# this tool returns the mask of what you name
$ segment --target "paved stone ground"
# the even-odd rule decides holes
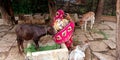
[[[85,60],[116,60],[116,38],[115,40],[116,36],[116,23],[114,22],[100,22],[102,23],[97,23],[95,24],[93,29],[92,30],[88,29],[86,32],[81,30],[82,29],[77,28],[75,31],[74,36],[74,40],[79,40],[80,42],[89,41],[89,47],[86,51],[86,56]]]
[[[112,22],[103,22],[95,24],[93,29],[92,30],[88,29],[86,32],[82,30],[78,27],[75,28],[75,31],[73,37],[74,41],[79,41],[78,44],[82,43],[80,42],[88,41],[89,43],[89,47],[86,51],[86,56],[85,60],[117,60],[115,59],[116,57],[116,41],[115,39],[116,35],[115,37],[116,27],[116,23]],[[16,40],[16,36],[14,32],[14,27],[12,30],[11,27],[2,25],[0,25],[0,45],[1,43],[0,48],[0,60],[24,60],[25,56],[24,54],[22,55],[21,56],[18,52],[17,44],[15,38]],[[28,42],[24,42],[25,44]],[[78,43],[73,43],[76,44]]]

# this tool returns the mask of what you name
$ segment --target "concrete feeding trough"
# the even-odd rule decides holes
[[[59,49],[50,50],[44,51],[40,51],[29,53],[31,52],[27,52],[26,59],[33,60],[68,60],[68,50],[65,44],[63,44],[65,43],[61,44],[61,48]]]

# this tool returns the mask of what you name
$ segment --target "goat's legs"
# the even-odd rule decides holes
[[[33,41],[34,39],[35,46],[38,51],[39,49],[39,43],[38,45],[39,38],[34,38]]]
[[[22,53],[21,49],[22,47],[22,51],[24,49],[23,45],[23,41],[22,38],[18,37],[17,36],[17,41],[19,52],[20,53]]]
[[[24,48],[23,44],[24,40],[21,41],[21,46],[22,52],[24,52]]]
[[[83,26],[82,24],[81,29],[84,30],[84,25]]]

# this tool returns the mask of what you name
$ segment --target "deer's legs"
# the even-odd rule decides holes
[[[87,21],[85,21],[85,23],[84,28],[86,32],[87,28],[86,30],[87,25]]]
[[[94,23],[94,19],[95,19],[94,17],[91,21],[91,27],[90,27],[92,30]]]

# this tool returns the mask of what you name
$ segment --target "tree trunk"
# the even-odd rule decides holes
[[[104,1],[105,0],[99,0],[98,3],[98,5],[96,11],[96,20],[99,21],[101,17],[103,11]]]
[[[117,0],[116,6],[116,10],[117,22],[117,33],[116,31],[117,37],[117,60],[120,60],[120,0]]]
[[[53,0],[48,0],[48,5],[50,14],[50,18],[51,20],[50,22],[51,24],[55,15],[56,11],[55,1]]]
[[[0,0],[0,8],[2,17],[4,20],[5,24],[11,24],[9,25],[17,24],[17,22],[15,21],[13,9],[12,10],[11,0]]]
[[[4,23],[2,23],[6,25],[9,21],[8,20],[9,17],[5,10],[1,7],[0,8],[1,12],[1,16],[3,20]]]

